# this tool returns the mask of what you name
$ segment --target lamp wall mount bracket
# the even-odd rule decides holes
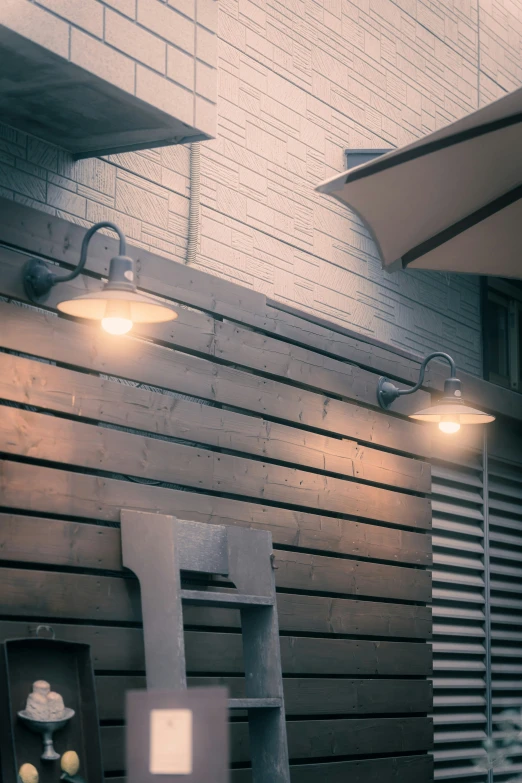
[[[461,385],[460,381],[456,376],[456,367],[453,358],[448,354],[438,351],[430,354],[424,359],[419,368],[419,380],[414,386],[408,389],[400,389],[386,377],[381,377],[378,382],[377,393],[377,399],[381,408],[387,409],[398,397],[414,393],[420,389],[424,381],[426,367],[431,360],[438,358],[445,360],[450,366],[451,377],[446,380],[444,390],[445,395],[451,394],[457,397],[462,396],[460,391]]]
[[[34,303],[43,302],[48,298],[50,292],[56,281],[56,276],[51,270],[48,264],[41,259],[35,258],[30,258],[25,264],[23,272],[23,285],[25,293],[29,300]]]
[[[47,263],[41,259],[35,258],[28,259],[23,271],[23,282],[25,293],[33,303],[43,302],[48,296],[50,291],[54,285],[72,280],[80,275],[86,265],[88,246],[91,238],[99,229],[110,229],[118,235],[119,241],[119,257],[125,257],[127,262],[132,262],[126,255],[126,239],[124,234],[115,223],[108,221],[102,221],[93,225],[85,234],[82,241],[79,263],[73,271],[61,276],[54,274]]]
[[[386,409],[399,397],[399,389],[387,377],[380,377],[378,382],[377,393],[377,398],[381,408]]]

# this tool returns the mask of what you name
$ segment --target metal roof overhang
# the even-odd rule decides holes
[[[0,22],[0,116],[3,123],[67,150],[76,158],[81,158],[208,139],[207,135],[165,112],[19,34]]]

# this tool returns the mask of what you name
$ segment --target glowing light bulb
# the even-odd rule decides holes
[[[455,420],[444,420],[439,422],[438,426],[440,430],[446,434],[453,434],[459,431],[461,426],[459,422]]]
[[[104,330],[113,335],[121,335],[125,334],[131,330],[133,325],[132,320],[119,317],[106,317],[102,319],[101,323]]]
[[[125,301],[113,300],[109,300],[106,305],[105,314],[101,321],[102,328],[110,334],[115,335],[122,335],[128,333],[131,329],[133,325],[129,303]]]

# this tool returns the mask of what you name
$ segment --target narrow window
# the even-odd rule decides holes
[[[484,358],[484,377],[491,382],[517,391],[522,389],[522,283],[502,279],[488,278],[485,289],[483,318]]]

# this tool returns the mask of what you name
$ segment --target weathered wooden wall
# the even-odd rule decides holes
[[[55,289],[41,310],[26,306],[20,271],[29,254],[37,253],[70,268],[77,260],[83,229],[7,201],[0,212],[0,401],[0,639],[32,633],[40,622],[51,623],[58,637],[90,642],[96,666],[105,770],[113,782],[124,776],[123,693],[128,687],[142,687],[144,662],[138,585],[122,568],[118,524],[121,507],[157,511],[206,522],[263,527],[273,533],[290,751],[294,782],[421,783],[432,780],[431,667],[431,582],[430,429],[406,419],[404,415],[430,398],[425,392],[398,402],[392,415],[376,408],[376,384],[381,371],[409,383],[417,376],[417,362],[271,307],[263,296],[138,250],[140,287],[181,303],[178,321],[112,339],[95,326],[56,316],[55,304],[64,297],[99,286],[115,243],[102,235],[93,239],[87,274]],[[190,610],[186,612],[188,672],[193,683],[225,681],[235,696],[242,691],[242,658],[237,614],[227,610]],[[247,781],[248,740],[245,722],[232,724],[233,783]]]

